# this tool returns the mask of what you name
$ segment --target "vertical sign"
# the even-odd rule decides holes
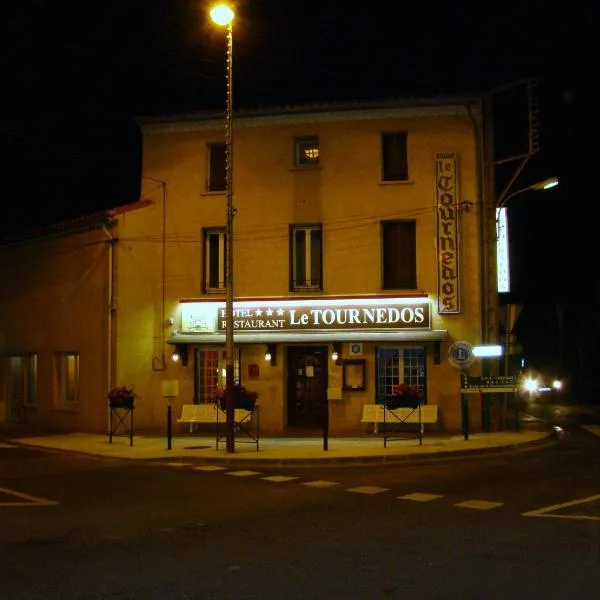
[[[437,265],[438,285],[438,313],[443,314],[460,314],[459,276],[458,204],[457,155],[453,153],[436,153],[436,195],[437,217],[437,243],[438,261]]]
[[[497,257],[497,284],[499,293],[505,293],[510,292],[510,271],[509,256],[508,233],[508,229],[506,207],[496,208]]]

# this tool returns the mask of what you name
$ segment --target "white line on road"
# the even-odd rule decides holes
[[[426,493],[420,493],[416,492],[418,493],[413,493],[404,495],[398,497],[398,499],[414,501],[419,502],[427,502],[435,500],[444,497],[441,495]]]
[[[582,428],[592,434],[600,437],[600,425],[582,425]]]
[[[0,443],[0,448],[5,449],[12,448],[16,448],[17,446],[5,443]]]
[[[493,502],[482,500],[469,500],[467,501],[461,502],[454,505],[454,506],[458,507],[474,509],[479,510],[489,510],[503,505],[503,503],[497,502]]]
[[[587,520],[600,521],[600,517],[588,515],[570,515],[548,514],[555,511],[577,505],[593,502],[600,499],[600,493],[586,498],[549,506],[523,513],[522,516],[542,517],[551,518],[558,518],[576,520]]]
[[[310,487],[320,488],[331,487],[338,485],[339,485],[339,482],[330,481],[322,480],[316,480],[307,482],[301,484]]]
[[[17,497],[27,501],[28,502],[4,502],[0,501],[0,506],[20,506],[24,507],[41,506],[50,506],[57,505],[58,502],[30,495],[5,488],[0,488],[0,493],[11,496]]]
[[[168,462],[164,463],[166,466],[177,467],[182,468],[180,467],[185,467],[192,466],[193,463],[179,462]]]
[[[262,479],[267,481],[276,482],[285,482],[298,479],[298,477],[294,476],[290,476],[274,475],[276,476],[263,477]]]
[[[204,466],[200,466],[194,467],[194,470],[204,471],[208,472],[213,471],[219,471],[226,470],[226,467],[215,465],[202,465]]]
[[[345,491],[364,494],[376,494],[388,491],[390,490],[388,488],[384,488],[373,486],[361,486],[353,488],[348,489]]]
[[[261,473],[259,472],[247,470],[242,470],[238,471],[231,471],[224,474],[239,477],[243,477],[256,475],[260,475]]]

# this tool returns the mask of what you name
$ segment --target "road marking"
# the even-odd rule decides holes
[[[348,489],[345,491],[363,494],[377,494],[383,492],[389,491],[389,488],[384,488],[373,486],[361,486],[353,488]]]
[[[294,476],[287,476],[278,475],[274,476],[264,477],[262,479],[267,481],[276,482],[285,482],[298,479],[298,477]]]
[[[179,467],[177,468],[192,466],[193,463],[179,462],[166,462],[165,465],[173,467]]]
[[[224,474],[239,477],[243,477],[256,475],[260,475],[261,473],[259,472],[247,470],[242,470],[238,471],[231,471]]]
[[[547,514],[561,509],[586,503],[593,502],[600,499],[600,494],[599,494],[585,498],[549,506],[523,513],[522,516],[554,518],[558,518],[576,520],[587,520],[600,521],[600,517],[588,515],[569,515]]]
[[[14,496],[28,502],[19,501],[21,502],[4,502],[0,501],[0,506],[20,506],[24,507],[41,506],[53,506],[58,504],[58,502],[30,495],[5,488],[0,488],[0,493],[10,496]]]
[[[310,487],[320,488],[331,487],[338,485],[339,485],[339,482],[330,481],[322,480],[313,480],[315,481],[311,481],[303,483],[301,484]]]
[[[217,471],[226,470],[226,467],[222,466],[214,465],[203,465],[205,466],[200,466],[194,467],[194,470],[205,471],[209,472],[210,471]]]
[[[414,501],[419,502],[427,502],[438,499],[444,497],[441,495],[426,493],[411,493],[403,496],[399,496],[398,499]]]
[[[16,448],[17,446],[5,443],[0,443],[0,449],[2,449],[7,448],[5,449],[12,448]]]
[[[600,437],[600,425],[582,425],[582,428],[592,434]]]
[[[455,504],[454,506],[479,510],[489,510],[503,505],[503,503],[497,502],[493,502],[482,500],[470,500]]]

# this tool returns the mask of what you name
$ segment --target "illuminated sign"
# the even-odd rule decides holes
[[[437,216],[437,241],[438,263],[437,271],[438,279],[438,313],[443,314],[460,314],[459,276],[458,198],[457,161],[456,153],[436,153],[436,194]]]
[[[352,329],[371,330],[382,330],[431,329],[430,302],[425,298],[351,298],[347,299],[297,300],[270,300],[235,301],[233,307],[233,326],[236,333],[250,332],[291,331],[311,330],[318,331],[335,331]],[[189,302],[182,302],[182,333],[221,333],[225,331],[226,325],[225,302]]]
[[[508,225],[506,207],[496,208],[497,256],[497,284],[499,293],[505,293],[510,292],[510,276],[509,257],[508,234]]]

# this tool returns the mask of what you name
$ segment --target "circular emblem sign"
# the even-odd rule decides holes
[[[472,350],[472,345],[465,341],[457,341],[451,345],[448,351],[448,359],[451,365],[457,368],[462,369],[468,368],[475,360]]]

